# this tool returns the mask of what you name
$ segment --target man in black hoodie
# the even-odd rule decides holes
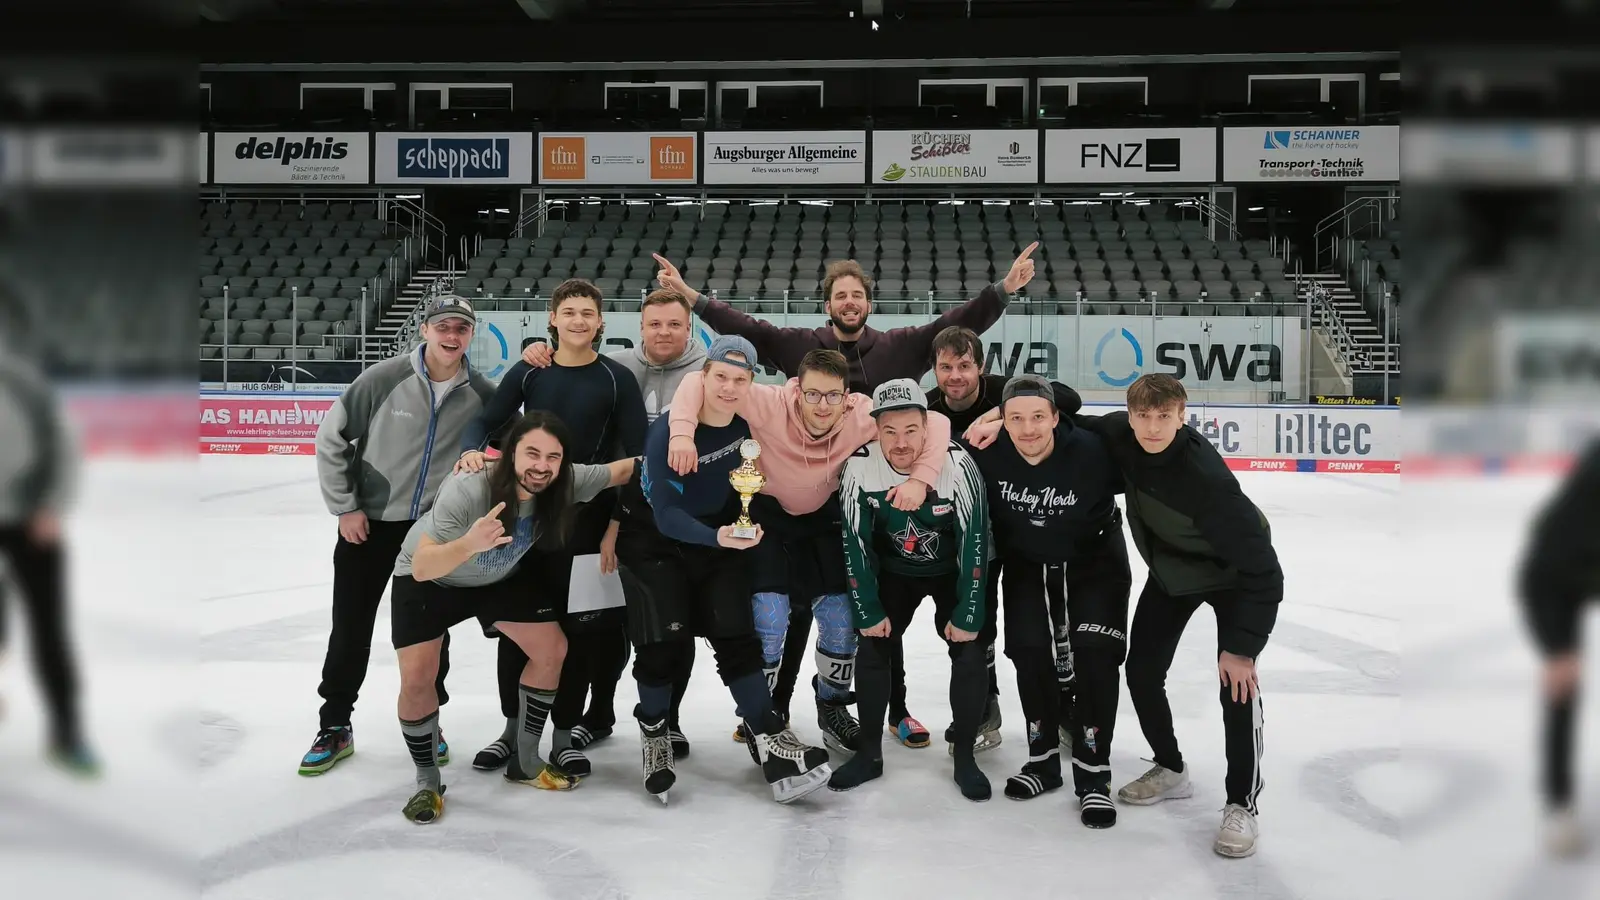
[[[1580,623],[1584,604],[1600,594],[1600,530],[1595,527],[1596,510],[1600,508],[1600,440],[1592,444],[1573,472],[1536,518],[1517,579],[1523,611],[1543,662],[1543,691],[1546,707],[1542,739],[1541,788],[1548,815],[1548,845],[1553,854],[1564,856],[1578,854],[1583,843],[1574,806],[1572,750],[1576,739],[1574,726],[1582,674]]]
[[[1188,620],[1203,605],[1210,605],[1217,619],[1220,692],[1225,730],[1227,807],[1213,849],[1223,856],[1244,857],[1255,853],[1257,801],[1263,783],[1260,770],[1262,710],[1255,662],[1271,634],[1283,593],[1283,576],[1265,517],[1244,494],[1215,447],[1185,421],[1187,391],[1171,375],[1153,374],[1140,377],[1128,389],[1128,411],[1083,421],[1104,436],[1107,448],[1125,476],[1129,531],[1150,572],[1133,617],[1126,668],[1130,696],[1157,765],[1117,792],[1121,802],[1145,806],[1167,799],[1192,796],[1192,785],[1177,743],[1165,687],[1166,675]]]

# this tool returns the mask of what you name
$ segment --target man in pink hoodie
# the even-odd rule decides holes
[[[877,435],[870,396],[847,392],[848,361],[836,350],[812,350],[802,358],[796,376],[782,386],[754,384],[738,412],[763,450],[757,463],[767,480],[762,492],[751,504],[751,517],[762,525],[767,538],[752,552],[754,618],[763,644],[764,667],[771,685],[781,665],[792,597],[809,598],[818,627],[815,686],[819,723],[828,747],[853,752],[861,728],[849,711],[857,638],[850,612],[837,490],[845,460]],[[950,421],[940,414],[929,414],[929,437],[908,478],[888,499],[898,509],[917,509],[940,474],[950,436]],[[697,457],[693,441],[702,395],[698,373],[683,379],[670,407],[669,465],[681,475],[693,470]],[[735,739],[747,739],[736,729]]]

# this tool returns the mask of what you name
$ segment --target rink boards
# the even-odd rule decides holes
[[[1189,407],[1189,423],[1207,437],[1236,471],[1399,473],[1402,441],[1399,408],[1383,407],[1197,405]],[[313,455],[316,430],[336,398],[329,394],[263,395],[256,393],[214,393],[200,397],[198,446],[201,454],[256,455]],[[1088,403],[1084,411],[1093,414],[1121,408],[1115,404]]]

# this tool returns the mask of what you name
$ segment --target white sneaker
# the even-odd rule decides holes
[[[1145,806],[1169,799],[1185,799],[1193,796],[1193,787],[1186,768],[1184,772],[1174,772],[1159,765],[1154,766],[1143,775],[1119,789],[1117,798],[1125,804]]]
[[[1223,820],[1214,843],[1214,852],[1224,856],[1234,858],[1250,857],[1255,851],[1258,834],[1258,826],[1254,815],[1244,807],[1236,804],[1230,804],[1225,808]]]
[[[1581,856],[1585,849],[1585,841],[1578,819],[1575,808],[1570,806],[1550,811],[1545,822],[1545,842],[1548,853],[1554,857],[1568,859]]]

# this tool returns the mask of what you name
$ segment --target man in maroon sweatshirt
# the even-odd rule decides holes
[[[905,377],[918,382],[931,368],[934,337],[947,326],[963,326],[981,334],[999,320],[1012,294],[1026,286],[1036,273],[1031,255],[1039,245],[1036,240],[1023,250],[1000,283],[987,286],[976,297],[924,325],[879,331],[867,325],[871,310],[872,280],[855,259],[830,263],[821,287],[829,325],[815,328],[781,327],[745,314],[720,301],[708,299],[685,283],[675,265],[657,253],[652,255],[661,268],[656,278],[661,286],[691,299],[694,313],[720,335],[738,335],[750,341],[764,365],[772,365],[791,376],[798,372],[801,358],[812,349],[839,350],[849,363],[849,391],[871,395],[880,384]],[[809,641],[812,611],[807,603],[793,603],[782,665],[772,693],[776,710],[788,720],[788,706]],[[931,739],[925,727],[909,714],[898,722],[887,723],[894,736],[909,747],[926,747]],[[905,679],[903,657],[894,658],[892,674],[896,697],[904,694]]]
[[[1002,282],[987,286],[978,296],[924,325],[902,327],[883,332],[870,327],[872,280],[854,259],[829,264],[822,287],[829,324],[819,328],[781,327],[745,314],[720,301],[705,298],[684,282],[676,266],[658,254],[653,256],[661,268],[657,276],[661,286],[691,298],[695,314],[718,334],[742,336],[752,343],[762,361],[790,375],[798,371],[801,358],[812,349],[828,349],[843,352],[850,364],[849,390],[869,395],[881,384],[901,377],[919,381],[931,367],[933,337],[950,325],[964,326],[980,334],[999,321],[1012,294],[1031,282],[1036,267],[1031,255],[1039,245],[1034,241],[1015,260]]]

